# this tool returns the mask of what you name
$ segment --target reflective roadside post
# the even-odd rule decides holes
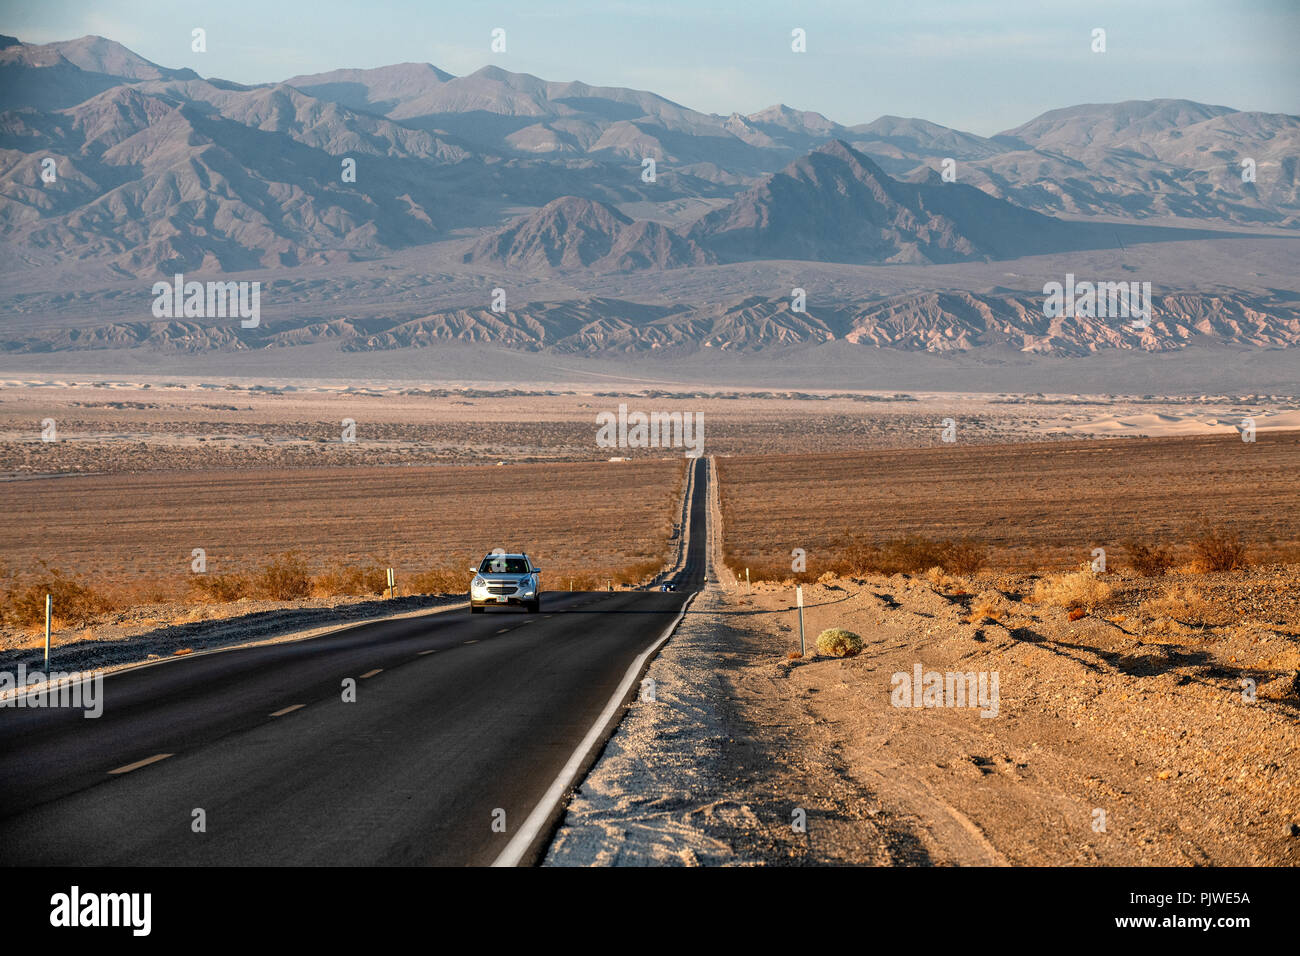
[[[802,658],[806,653],[805,642],[803,609],[804,605],[801,585],[796,588],[799,624],[800,646],[800,653]]]
[[[47,676],[49,673],[50,651],[51,622],[52,600],[51,596],[48,592],[46,596],[45,609],[45,669]]]

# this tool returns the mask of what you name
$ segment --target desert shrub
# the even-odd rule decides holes
[[[933,566],[925,572],[924,577],[927,581],[935,587],[941,589],[949,585],[952,580],[941,566]]]
[[[952,574],[965,575],[975,573],[988,564],[988,552],[986,546],[971,540],[938,540],[919,535],[902,536],[877,544],[861,534],[838,540],[832,547],[818,550],[814,559],[810,556],[808,570],[793,573],[788,560],[756,559],[753,555],[727,554],[727,562],[739,579],[743,580],[745,568],[750,568],[752,580],[787,581],[809,584],[828,573],[840,577],[849,577],[867,574],[924,573],[934,568]]]
[[[834,567],[848,574],[862,574],[874,572],[879,565],[881,549],[873,543],[863,537],[855,536],[842,543],[837,549],[838,561],[834,562]]]
[[[1143,613],[1152,617],[1161,617],[1192,624],[1209,624],[1214,616],[1214,607],[1199,591],[1191,587],[1175,585],[1166,589],[1160,597],[1145,601],[1141,607]]]
[[[43,560],[38,571],[24,578],[6,573],[4,602],[0,609],[0,619],[5,623],[25,627],[43,625],[45,618],[45,603],[47,594],[51,595],[53,617],[63,623],[75,626],[85,625],[97,616],[117,608],[119,604],[107,594],[80,580],[75,576],[50,567]]]
[[[387,588],[387,568],[376,565],[342,565],[326,569],[312,578],[312,595],[320,597],[348,596],[382,594]]]
[[[862,650],[863,642],[858,634],[841,628],[828,628],[819,634],[816,642],[819,653],[831,656],[847,657],[856,655]]]
[[[970,613],[967,619],[969,623],[979,623],[987,619],[998,621],[1007,614],[1007,609],[995,600],[984,598],[973,603]]]
[[[1232,571],[1246,566],[1246,548],[1238,533],[1207,522],[1200,525],[1191,540],[1190,545],[1193,555],[1193,565],[1198,572],[1215,572]]]
[[[403,592],[409,591],[418,594],[450,594],[467,592],[472,575],[467,571],[472,559],[466,558],[463,563],[452,567],[431,568],[408,577]]]
[[[917,535],[908,535],[885,542],[878,558],[879,570],[883,573],[919,573],[936,566],[946,569],[944,564],[945,550],[945,543]]]
[[[639,585],[652,578],[662,570],[663,562],[655,557],[629,561],[622,564],[598,565],[583,565],[579,570],[554,564],[545,559],[535,558],[542,567],[542,586],[545,591],[604,591],[612,584],[615,588]],[[467,592],[472,575],[467,568],[477,562],[475,558],[467,556],[463,560],[457,559],[452,564],[431,568],[408,577],[403,592],[426,594],[463,594]],[[739,572],[743,581],[743,566]]]
[[[988,548],[981,543],[968,539],[945,542],[944,556],[942,565],[945,570],[958,575],[974,574],[983,569],[988,563]]]
[[[663,564],[660,560],[644,560],[626,565],[607,576],[617,585],[637,585],[648,579],[652,578],[662,570]]]
[[[1170,549],[1160,545],[1148,546],[1131,539],[1123,543],[1127,552],[1130,565],[1140,574],[1147,577],[1164,575],[1175,561]]]
[[[1084,562],[1078,571],[1052,575],[1037,581],[1032,598],[1037,603],[1046,603],[1069,609],[1084,609],[1090,612],[1112,596],[1114,590],[1110,584],[1100,579],[1089,563]]]
[[[287,552],[270,559],[256,574],[253,582],[256,593],[260,596],[272,600],[294,600],[307,597],[311,594],[312,582],[306,561],[296,552]]]
[[[17,589],[17,585],[14,573],[4,561],[0,559],[0,625],[7,623],[13,611],[11,606]]]
[[[937,568],[944,572],[962,575],[973,574],[984,567],[988,560],[987,547],[970,539],[934,539],[919,535],[906,535],[885,542],[876,549],[858,551],[864,570],[887,574],[900,573],[919,574]]]
[[[114,589],[115,604],[121,607],[131,607],[143,605],[175,602],[184,591],[184,587],[178,587],[176,580],[154,576],[129,579],[116,585]]]
[[[580,591],[603,590],[610,583],[608,577],[589,572],[576,573],[571,571],[562,571],[555,574],[543,573],[543,586],[554,590],[569,591],[567,590]]]
[[[247,575],[230,573],[224,574],[205,573],[193,575],[190,579],[190,588],[200,599],[215,603],[225,603],[235,601],[252,593],[252,583]]]
[[[605,590],[612,584],[615,588],[642,585],[663,570],[663,562],[659,560],[643,560],[617,566],[591,568],[585,567],[579,571],[559,566],[543,564],[542,585],[545,590],[558,591],[579,591]],[[739,571],[740,581],[744,579],[743,565]],[[754,581],[762,578],[759,574],[753,574]]]

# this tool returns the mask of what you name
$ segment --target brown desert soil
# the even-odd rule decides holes
[[[1300,862],[1300,642],[1294,567],[1219,582],[1241,624],[1193,629],[1115,612],[1126,602],[1071,622],[1064,608],[1033,605],[1017,598],[1029,581],[1008,578],[942,582],[904,576],[833,579],[805,588],[809,658],[790,660],[799,643],[792,588],[724,583],[705,592],[647,676],[655,681],[656,701],[639,700],[573,802],[548,863],[779,865],[1295,865]],[[891,705],[892,676],[923,671],[999,673],[998,716],[982,717],[978,708],[904,708]],[[852,659],[817,656],[813,641],[832,625],[859,633],[866,647]],[[1284,581],[1289,596],[1264,616],[1248,610],[1255,584],[1271,592]],[[1257,682],[1255,702],[1243,698],[1243,677]],[[998,616],[969,621],[972,603]],[[795,810],[806,813],[806,833],[794,828]],[[1291,626],[1259,620],[1282,615]]]
[[[254,592],[235,602],[210,601],[191,591],[191,550],[205,548],[208,575],[254,575],[263,562],[289,550],[299,552],[315,572],[362,564],[396,568],[400,595],[410,595],[420,574],[435,569],[444,585],[435,593],[460,593],[468,586],[468,567],[493,548],[526,549],[543,571],[544,586],[550,590],[604,586],[606,580],[629,582],[657,574],[671,554],[684,474],[682,458],[630,462],[560,463],[502,466],[434,466],[121,474],[32,479],[0,483],[0,507],[9,518],[0,526],[0,570],[15,575],[19,591],[45,561],[106,596],[114,608],[88,621],[64,621],[56,604],[54,643],[136,640],[161,628],[285,609],[311,610],[349,603],[332,594],[294,601],[268,601]],[[9,622],[0,627],[0,650],[33,647],[44,640],[36,629]]]
[[[1297,865],[1300,855],[1300,563],[1207,574],[1177,570],[1150,578],[1121,570],[1092,576],[1080,607],[1059,584],[1064,577],[1014,573],[824,576],[804,586],[806,655],[801,656],[794,587],[765,581],[750,588],[721,559],[726,535],[715,533],[710,547],[717,580],[695,599],[678,630],[647,671],[640,695],[570,804],[546,858],[547,865]],[[997,706],[897,706],[895,674],[911,683],[917,665],[926,673],[998,676]],[[846,658],[818,653],[817,636],[830,627],[858,634],[862,650]]]
[[[1297,559],[1300,549],[1300,432],[1277,432],[1248,443],[1234,437],[1141,438],[1013,445],[962,445],[835,455],[740,457],[718,460],[729,564],[780,580],[790,576],[792,549],[805,549],[809,580],[836,564],[852,536],[879,542],[912,533],[941,539],[970,538],[990,547],[993,566],[1029,570],[1091,562],[1093,548],[1104,547],[1111,568],[1125,564],[1125,540],[1170,546],[1181,561],[1188,558],[1184,545],[1202,519],[1240,535],[1258,559]]]
[[[684,469],[681,458],[642,462],[448,467],[387,467],[87,476],[0,483],[0,506],[9,517],[0,531],[0,552],[11,565],[25,566],[43,558],[53,566],[87,574],[159,574],[176,567],[188,573],[193,547],[205,548],[209,574],[243,569],[269,556],[296,549],[321,561],[350,561],[380,555],[413,572],[459,559],[467,565],[495,547],[527,549],[543,568],[611,567],[664,557]]]

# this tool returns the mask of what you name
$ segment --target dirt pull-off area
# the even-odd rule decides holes
[[[1230,626],[1189,628],[1161,618],[1139,624],[1141,614],[1120,604],[1085,615],[1025,600],[1012,579],[986,579],[981,583],[899,576],[827,581],[804,589],[809,658],[790,660],[799,643],[792,588],[723,584],[703,593],[650,672],[657,700],[639,699],[575,800],[551,850],[549,863],[1092,865],[1294,865],[1300,861],[1300,646],[1295,627],[1272,621],[1291,607],[1250,614],[1240,606]],[[912,684],[918,663],[923,674],[957,672],[998,679],[995,705],[895,707],[896,687]],[[831,626],[860,634],[864,649],[853,658],[816,657],[815,636]],[[1253,582],[1238,582],[1225,593],[1250,595]],[[1254,681],[1256,700],[1248,702],[1242,680]]]

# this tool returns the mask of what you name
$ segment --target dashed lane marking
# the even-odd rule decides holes
[[[161,753],[110,771],[108,772],[115,775],[127,773],[167,758],[174,755],[170,753]]]

